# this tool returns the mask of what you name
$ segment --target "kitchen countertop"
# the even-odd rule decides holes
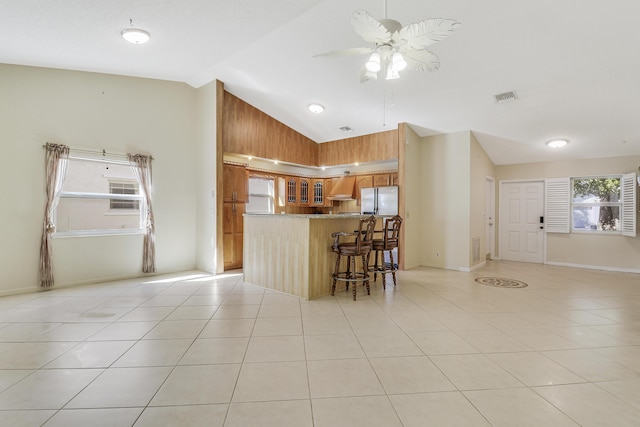
[[[245,213],[244,216],[261,216],[288,217],[299,218],[320,219],[343,218],[363,218],[371,216],[358,213],[350,213],[328,214],[265,214],[249,213]]]
[[[328,214],[268,214],[248,213],[244,213],[243,216],[270,217],[297,218],[302,219],[306,218],[311,219],[336,219],[353,218],[357,219],[366,218],[372,215],[370,214],[350,213]],[[384,218],[390,215],[373,215],[377,218]]]

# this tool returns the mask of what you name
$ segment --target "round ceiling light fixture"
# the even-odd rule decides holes
[[[552,148],[556,149],[561,148],[568,144],[570,142],[566,139],[554,139],[547,142],[546,141],[546,145]]]
[[[308,105],[308,109],[312,112],[318,114],[324,111],[324,106],[320,104],[314,103]]]
[[[143,44],[149,41],[151,35],[146,31],[139,29],[134,28],[130,28],[121,31],[121,36],[127,41],[133,44]]]

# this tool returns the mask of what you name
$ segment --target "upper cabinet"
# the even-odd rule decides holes
[[[369,175],[361,175],[363,176],[358,176],[356,180],[356,195],[357,205],[360,205],[361,195],[361,189],[364,188],[369,188],[373,187],[373,183],[374,181],[373,176]]]
[[[390,174],[390,185],[394,186],[398,186],[399,184],[399,180],[398,176],[399,176],[397,172],[395,173]]]
[[[311,181],[309,178],[299,177],[298,180],[298,205],[303,206],[307,206],[311,204],[312,191],[311,190]]]
[[[332,200],[327,196],[330,194],[332,186],[332,180],[330,179],[325,179],[323,180],[324,184],[324,201],[323,206],[328,207],[332,207],[333,205],[333,200]]]
[[[375,174],[377,175],[373,175],[373,186],[375,187],[388,186],[390,185],[390,181],[389,174]]]
[[[324,179],[313,179],[311,181],[312,197],[311,204],[315,206],[324,206],[325,202],[325,188]]]
[[[246,169],[242,166],[238,166],[225,164],[223,167],[223,197],[224,201],[243,202],[247,202],[248,184]]]
[[[286,177],[286,205],[298,205],[298,178],[294,177]]]

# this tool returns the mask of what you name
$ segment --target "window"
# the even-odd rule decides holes
[[[121,234],[142,232],[142,218],[144,203],[136,177],[128,161],[70,157],[66,176],[55,215],[56,234],[67,235]]]
[[[109,194],[118,194],[137,195],[139,191],[138,185],[136,181],[122,182],[124,181],[109,181]],[[139,210],[140,200],[110,199],[110,210]]]
[[[266,213],[264,214],[274,213],[274,179],[256,178],[250,177],[248,185],[249,194],[248,201],[246,205],[246,212],[249,213]]]
[[[634,172],[621,175],[545,179],[545,229],[547,233],[587,232],[609,234],[621,234],[628,237],[636,237],[636,174]]]
[[[610,177],[597,177],[573,178],[571,182],[572,194],[572,231],[620,231],[621,209],[622,205],[621,198],[621,176],[614,176]]]

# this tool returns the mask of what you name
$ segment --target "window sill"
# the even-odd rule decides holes
[[[146,231],[139,229],[133,230],[97,230],[75,231],[54,232],[51,236],[56,239],[61,238],[59,239],[82,237],[112,236],[127,235],[144,235]]]
[[[611,236],[622,235],[622,231],[601,231],[597,230],[579,229],[573,229],[572,228],[571,233],[579,234],[594,235],[604,235]]]

